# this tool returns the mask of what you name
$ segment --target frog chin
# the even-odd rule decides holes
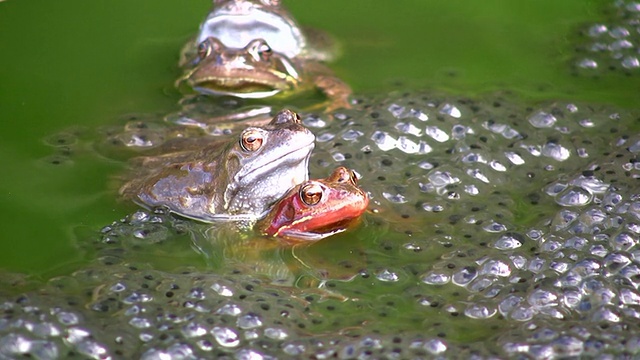
[[[261,174],[273,174],[277,169],[281,168],[287,164],[286,166],[290,168],[296,168],[303,171],[295,171],[295,175],[291,177],[294,186],[308,179],[308,164],[310,156],[315,144],[311,142],[311,144],[303,146],[280,157],[259,167],[254,170]],[[295,181],[299,179],[302,179],[296,183]]]
[[[273,152],[269,156],[270,160],[261,162],[253,161],[242,166],[233,177],[232,183],[240,184],[242,186],[249,186],[258,182],[262,179],[278,177],[284,180],[282,176],[278,175],[281,169],[297,169],[294,171],[286,171],[287,175],[287,179],[295,179],[291,181],[296,181],[302,177],[303,179],[295,184],[296,185],[308,179],[308,165],[311,154],[315,146],[315,137],[312,133],[307,131],[302,135],[297,136],[292,139],[291,143]],[[259,156],[265,156],[264,153]]]
[[[226,189],[224,196],[226,208],[235,213],[248,212],[257,214],[265,211],[291,188],[308,179],[308,162],[314,144],[311,143],[289,152],[273,160],[254,168],[245,168],[234,175]]]

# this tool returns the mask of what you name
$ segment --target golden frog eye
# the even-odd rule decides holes
[[[303,202],[308,205],[314,205],[318,204],[321,200],[323,195],[322,187],[316,183],[310,183],[301,187],[300,192],[300,197]]]
[[[250,152],[254,152],[261,148],[264,139],[262,134],[258,130],[249,129],[242,134],[240,143],[242,148],[246,151]]]

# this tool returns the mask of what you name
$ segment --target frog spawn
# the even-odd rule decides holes
[[[145,237],[150,249],[163,241],[176,241],[167,231],[151,231],[149,226],[166,223],[167,227],[187,226],[193,222],[168,224],[176,219],[161,213],[149,214],[141,211],[105,228],[97,247],[97,262],[70,275],[52,279],[41,292],[18,297],[16,301],[6,301],[3,321],[12,324],[7,335],[0,338],[0,354],[14,356],[22,354],[39,355],[32,350],[42,341],[52,353],[41,358],[64,358],[78,356],[85,358],[138,357],[146,359],[232,356],[236,358],[274,358],[284,356],[337,356],[347,358],[367,354],[371,356],[388,352],[399,354],[439,354],[448,348],[442,340],[415,335],[411,343],[413,351],[408,349],[409,342],[400,337],[378,336],[359,332],[357,327],[364,315],[352,316],[354,306],[344,306],[343,300],[323,299],[324,293],[308,289],[285,288],[269,285],[270,280],[236,269],[229,272],[203,272],[186,268],[168,273],[156,270],[147,264],[137,264],[123,257],[132,252],[122,251],[122,245],[130,243],[132,237],[137,239],[139,251],[143,250]],[[25,312],[38,314],[38,323],[54,323],[58,328],[54,335],[42,336],[25,323]],[[78,327],[90,350],[78,350],[77,346],[67,343],[63,334],[73,331]],[[74,320],[59,325],[54,314],[62,311]],[[349,338],[331,332],[324,334],[327,328],[344,327]],[[17,349],[11,344],[16,341],[22,345]]]
[[[337,163],[352,167],[362,175],[364,187],[381,203],[383,199],[413,212],[420,208],[429,212],[438,212],[461,201],[433,203],[435,198],[466,201],[486,197],[502,197],[508,202],[512,194],[498,194],[498,190],[510,191],[508,184],[517,180],[524,189],[530,189],[532,201],[538,198],[539,185],[555,180],[559,175],[590,162],[589,148],[605,146],[601,137],[593,136],[602,132],[615,133],[624,130],[619,113],[587,107],[580,109],[576,104],[551,104],[547,108],[523,109],[500,97],[493,100],[489,106],[463,98],[456,103],[419,95],[404,99],[402,94],[396,94],[392,100],[373,99],[374,106],[362,105],[366,113],[361,116],[357,111],[336,113],[335,117],[342,120],[329,126],[319,122],[313,116],[302,119],[308,127],[317,127],[317,148],[312,158],[312,174]],[[415,203],[415,209],[402,204]]]
[[[361,259],[339,265],[352,270],[350,281],[330,276],[322,278],[323,291],[306,286],[286,287],[302,277],[320,277],[315,271],[275,276],[288,269],[286,265],[257,273],[237,260],[211,271],[211,263],[184,269],[184,264],[198,264],[202,257],[187,247],[190,242],[213,259],[220,248],[206,249],[193,235],[204,231],[195,224],[160,213],[139,212],[104,229],[101,240],[88,245],[100,261],[70,276],[52,280],[40,293],[28,293],[29,302],[9,300],[3,321],[14,324],[0,333],[0,353],[11,356],[41,348],[55,348],[58,354],[85,354],[59,337],[37,335],[21,320],[34,308],[41,323],[56,323],[51,309],[63,308],[85,322],[80,322],[95,357],[204,357],[225,354],[236,358],[298,356],[357,358],[432,356],[454,354],[483,357],[499,355],[543,357],[608,354],[633,356],[639,352],[636,329],[638,300],[636,256],[638,221],[636,186],[638,139],[625,136],[638,115],[591,105],[560,103],[525,108],[507,94],[478,101],[422,94],[395,93],[385,98],[361,98],[352,109],[333,114],[334,121],[308,114],[303,120],[318,136],[317,150],[312,157],[311,176],[321,176],[337,165],[352,167],[362,176],[360,184],[371,193],[374,213],[365,217],[366,226],[331,245],[354,241],[360,245],[343,251],[362,252]],[[312,249],[322,258],[324,240]]]
[[[498,312],[506,318],[524,322],[498,338],[508,353],[526,353],[537,358],[552,354],[559,356],[592,356],[603,352],[614,354],[635,354],[639,352],[637,328],[639,297],[637,290],[637,240],[638,208],[636,188],[640,173],[635,167],[638,152],[632,147],[639,139],[620,140],[621,145],[609,156],[590,165],[589,169],[575,175],[570,182],[580,183],[579,188],[592,195],[592,200],[583,205],[568,204],[541,224],[533,239],[539,251],[528,256],[521,254],[522,267],[530,271],[536,285],[527,287],[525,292],[518,291],[517,286],[503,281],[504,290],[501,295],[495,297]],[[594,191],[593,182],[599,185]],[[487,296],[479,293],[476,298]],[[586,184],[585,179],[593,180]]]
[[[581,31],[582,39],[578,41],[578,58],[574,64],[585,74],[605,74],[600,69],[616,70],[620,69],[627,73],[636,72],[640,67],[640,56],[637,49],[640,44],[640,4],[635,1],[620,1],[613,2],[608,9],[612,14],[609,20],[603,23],[592,24]]]
[[[595,344],[607,343],[603,322],[623,322],[626,329],[634,322],[633,316],[623,320],[618,311],[597,309],[585,304],[584,314],[575,315],[573,307],[563,306],[570,294],[563,295],[564,286],[557,284],[562,275],[572,271],[587,274],[579,290],[591,296],[590,286],[595,286],[589,277],[601,276],[608,281],[598,286],[612,298],[620,280],[611,279],[602,261],[592,262],[594,248],[619,269],[633,263],[633,256],[613,254],[620,249],[611,248],[600,234],[592,241],[605,243],[592,248],[587,239],[557,233],[573,224],[579,231],[598,234],[605,224],[618,224],[620,215],[611,216],[597,206],[610,198],[622,201],[610,193],[615,187],[618,172],[628,172],[635,167],[635,140],[619,134],[637,115],[604,111],[573,104],[554,104],[538,109],[483,112],[482,105],[464,100],[455,105],[432,100],[418,102],[414,96],[409,101],[397,99],[370,111],[369,115],[378,126],[373,132],[360,131],[361,153],[335,155],[340,148],[332,144],[318,147],[329,153],[312,158],[313,164],[331,167],[331,159],[345,165],[376,147],[385,152],[379,161],[384,166],[363,170],[363,186],[371,191],[381,208],[398,205],[405,222],[390,223],[391,227],[407,235],[404,244],[398,246],[399,236],[386,235],[391,238],[378,244],[396,264],[412,260],[406,251],[430,253],[441,259],[426,269],[418,262],[399,269],[381,257],[371,261],[378,269],[374,275],[382,282],[409,282],[417,276],[429,289],[415,288],[418,301],[430,307],[443,299],[421,294],[451,283],[470,292],[462,301],[449,301],[442,308],[452,314],[463,314],[472,319],[506,318],[513,321],[506,329],[521,321],[525,323],[516,335],[499,338],[502,350],[512,355],[522,352],[538,357],[600,353],[604,350],[587,341],[589,336],[600,337]],[[433,231],[424,228],[424,222],[411,227],[409,219],[422,216],[420,210],[432,212]],[[566,319],[583,318],[578,338],[565,335]],[[429,164],[401,153],[410,153],[407,148],[429,153]],[[411,137],[384,130],[380,125],[410,130]],[[518,214],[514,199],[529,201],[529,208]],[[618,346],[607,350],[616,353],[636,353],[638,350]],[[463,132],[457,122],[457,113],[468,114]],[[413,180],[421,168],[427,181],[415,184]],[[563,318],[554,328],[543,326],[546,322]],[[635,289],[624,290],[626,299],[636,297]],[[628,199],[635,198],[631,184],[625,189]],[[448,252],[434,248],[433,241],[439,242]],[[505,102],[500,100],[492,105],[505,109]],[[632,235],[626,234],[619,242],[628,243]],[[563,207],[555,216],[548,217],[557,206]],[[317,138],[338,138],[337,134],[321,135]],[[508,145],[498,148],[494,145],[506,139]],[[437,119],[435,127],[428,127],[429,119]],[[377,175],[378,180],[391,182],[392,186],[374,181]],[[617,148],[619,152],[610,156],[610,148]],[[607,174],[613,174],[613,183],[606,180]],[[408,140],[419,146],[405,147]],[[517,181],[517,192],[509,185]],[[449,158],[437,161],[444,152]],[[433,195],[426,203],[424,193]],[[494,121],[499,116],[510,121]],[[342,135],[342,141],[355,137]],[[541,284],[550,284],[554,288],[547,289]],[[395,125],[389,114],[397,118]],[[576,250],[569,255],[565,249]],[[585,325],[584,318],[593,322]]]
[[[313,294],[297,300],[281,289],[263,287],[264,283],[250,276],[223,277],[209,274],[184,272],[180,275],[164,273],[127,264],[114,264],[110,258],[108,267],[94,267],[75,273],[72,277],[54,279],[50,285],[64,291],[68,304],[60,304],[60,300],[47,295],[35,295],[4,302],[3,330],[8,332],[0,338],[0,354],[7,356],[29,355],[44,359],[65,358],[82,358],[105,359],[111,358],[176,359],[229,356],[240,359],[249,358],[266,359],[289,356],[353,358],[357,356],[373,357],[389,353],[398,356],[409,356],[441,354],[447,350],[446,342],[436,338],[430,340],[415,334],[411,341],[402,337],[361,334],[356,330],[348,330],[347,337],[329,334],[312,337],[301,335],[327,321],[321,316],[313,316],[313,311],[305,303],[320,307]],[[113,277],[108,283],[96,282],[97,277]],[[323,308],[338,308],[338,304],[323,303]],[[87,309],[76,306],[87,303]],[[78,282],[85,287],[77,287]]]

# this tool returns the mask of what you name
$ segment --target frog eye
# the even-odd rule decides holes
[[[358,183],[358,178],[355,172],[356,171],[351,170],[349,171],[350,177],[350,181],[354,184],[352,185],[357,185]]]
[[[289,123],[300,124],[301,120],[300,116],[296,113],[288,109],[283,109],[275,115],[275,116],[270,123],[271,124],[284,124]]]
[[[269,60],[272,54],[272,50],[267,43],[263,43],[258,46],[257,51],[260,58],[260,60],[265,61]]]
[[[303,202],[308,205],[312,206],[317,204],[321,201],[323,194],[322,188],[319,184],[315,183],[309,183],[305,185],[300,189],[300,197]]]
[[[354,171],[341,166],[335,169],[331,175],[326,179],[331,182],[342,183],[350,183],[353,185],[357,185],[358,180],[357,175]]]
[[[208,38],[201,42],[198,46],[197,52],[199,57],[201,60],[209,56],[212,52],[217,51],[218,51],[221,46],[221,44],[217,40],[212,37],[208,37]]]
[[[257,61],[269,61],[273,53],[271,48],[264,39],[255,39],[248,44],[244,49]]]
[[[212,49],[211,43],[206,40],[199,44],[197,52],[200,59],[203,59],[207,57],[211,53]]]
[[[261,148],[264,139],[262,134],[258,130],[249,129],[242,134],[240,144],[242,148],[246,151],[250,152],[254,152]]]

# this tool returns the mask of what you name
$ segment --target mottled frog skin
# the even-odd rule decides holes
[[[165,155],[137,158],[136,163],[143,169],[120,189],[121,194],[144,206],[151,207],[163,206],[180,215],[206,222],[247,218],[259,218],[292,187],[308,179],[308,160],[314,147],[315,136],[302,125],[296,114],[288,110],[283,110],[275,116],[271,122],[263,127],[250,127],[241,132],[238,137],[214,143],[197,150],[176,151]]]

